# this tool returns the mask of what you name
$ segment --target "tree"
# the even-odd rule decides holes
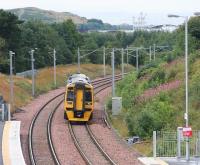
[[[0,53],[1,57],[0,64],[0,71],[3,72],[7,72],[9,71],[8,60],[8,50],[11,50],[16,51],[16,50],[19,46],[19,42],[21,31],[19,25],[23,23],[22,21],[18,20],[17,16],[9,12],[3,11],[5,10],[0,10]]]
[[[190,34],[194,37],[198,39],[200,39],[200,27],[199,29],[200,25],[200,18],[198,15],[197,17],[193,17],[189,20],[188,25],[188,30]]]
[[[64,39],[67,46],[72,53],[71,55],[76,53],[77,47],[81,45],[82,41],[81,35],[78,32],[75,25],[72,21],[73,20],[68,20],[64,22],[59,24],[54,24],[53,26],[54,28],[63,39]],[[72,57],[74,62],[74,58],[76,57]]]
[[[20,45],[20,49],[17,51],[16,56],[16,65],[18,72],[29,69],[30,67],[30,61],[27,59],[30,59],[30,55],[29,53],[31,49],[36,48],[38,50],[34,52],[36,61],[35,62],[36,68],[39,68],[47,66],[51,66],[53,63],[53,58],[52,53],[54,48],[56,49],[57,53],[57,62],[58,64],[71,63],[71,58],[67,55],[70,55],[66,53],[69,52],[67,49],[65,42],[51,26],[40,21],[29,21],[21,26],[22,32]]]

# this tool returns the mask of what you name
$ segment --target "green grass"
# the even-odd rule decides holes
[[[184,58],[179,58],[169,63],[163,62],[157,65],[150,65],[140,70],[138,74],[134,72],[129,75],[122,81],[117,84],[116,95],[122,97],[123,105],[123,115],[121,114],[118,116],[113,117],[109,109],[108,111],[113,125],[123,137],[138,135],[144,140],[151,141],[152,131],[155,130],[171,130],[175,131],[178,126],[184,126],[185,122],[183,118],[185,111],[185,77]],[[200,118],[200,73],[200,56],[195,54],[190,56],[191,60],[189,66],[189,125],[195,130],[199,130],[200,128],[199,122]],[[178,88],[155,95],[153,98],[141,102],[136,99],[149,88],[153,88],[163,83],[168,83],[176,80],[180,80],[181,84]],[[143,143],[132,146],[140,152],[146,155],[152,155],[152,148],[151,143]],[[108,107],[112,108],[111,107],[111,102],[109,102]],[[195,52],[200,54],[200,51]]]

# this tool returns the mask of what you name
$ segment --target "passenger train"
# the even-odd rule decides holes
[[[65,95],[64,106],[64,119],[71,121],[89,121],[92,117],[93,112],[94,108],[94,94],[93,87],[90,80],[86,75],[79,73],[69,76],[67,82]]]

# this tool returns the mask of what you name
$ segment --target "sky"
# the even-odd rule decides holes
[[[134,16],[136,21],[141,12],[146,16],[145,21],[147,25],[154,24],[152,25],[167,24],[176,24],[174,25],[180,24],[184,22],[184,18],[168,18],[167,15],[170,14],[177,14],[183,16],[192,16],[194,12],[200,12],[200,0],[0,0],[0,9],[8,9],[26,7],[37,7],[42,9],[51,10],[62,12],[71,12],[80,16],[88,18],[88,19],[93,18],[100,19],[107,23],[116,24],[127,23],[132,25]]]

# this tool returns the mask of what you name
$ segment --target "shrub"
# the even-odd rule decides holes
[[[158,69],[152,76],[149,81],[148,84],[149,82],[149,86],[150,88],[155,87],[161,84],[165,83],[166,79],[166,75],[164,70]]]

